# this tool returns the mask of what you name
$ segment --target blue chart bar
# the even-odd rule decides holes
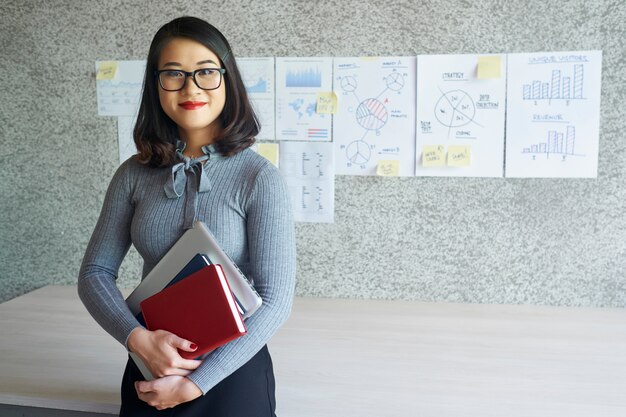
[[[288,70],[286,73],[286,87],[316,87],[318,88],[322,86],[322,76],[321,71],[317,68],[310,68],[310,69],[299,71],[294,71]]]
[[[550,82],[546,82],[541,80],[534,80],[529,84],[523,84],[522,89],[522,96],[524,100],[535,100],[574,99],[583,99],[584,75],[584,66],[580,64],[573,65],[573,77],[569,76],[564,76],[559,69],[552,70]]]
[[[534,144],[529,147],[523,149],[522,153],[531,153],[560,154],[573,155],[575,148],[575,126],[567,126],[565,133],[554,130],[548,131],[547,140],[543,143]]]

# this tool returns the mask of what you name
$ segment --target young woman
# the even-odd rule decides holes
[[[132,360],[128,361],[123,378],[121,416],[163,415],[159,410],[172,408],[176,416],[275,416],[273,368],[266,344],[291,311],[295,277],[295,245],[293,219],[286,188],[277,169],[265,159],[249,149],[258,131],[258,123],[249,102],[230,46],[222,34],[204,20],[184,16],[165,24],[155,35],[149,50],[142,99],[134,134],[138,153],[120,166],[110,183],[99,218],[83,259],[78,282],[79,295],[90,313],[102,327],[129,350],[139,356],[158,379],[145,382]],[[130,311],[116,285],[118,269],[132,243],[144,259],[143,277],[147,274],[177,240],[197,220],[204,222],[213,233],[225,251],[253,283],[264,303],[246,322],[248,334],[217,349],[202,361],[182,359],[177,349],[193,352],[196,348],[191,341],[162,330],[150,331],[141,326]]]

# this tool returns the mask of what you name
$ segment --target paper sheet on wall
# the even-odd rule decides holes
[[[146,61],[144,60],[138,60],[136,61],[96,61],[96,76],[98,115],[103,116],[136,116],[141,97]],[[116,62],[115,67],[110,66],[112,62]]]
[[[507,118],[507,140],[506,177],[571,177],[588,178],[597,176],[602,51],[580,51],[573,52],[520,53],[508,55]]]
[[[245,58],[237,58],[237,62],[249,98],[261,125],[261,129],[256,138],[260,140],[274,140],[276,136],[275,133],[275,120],[274,57],[247,57]]]
[[[506,61],[504,56],[496,55],[420,55],[417,59],[417,93],[416,174],[420,176],[450,176],[499,177],[503,176],[504,146],[505,88]]]
[[[356,58],[334,58],[334,90],[338,98],[338,109],[333,121],[333,137],[335,144],[337,175],[377,175],[378,162],[382,160],[399,160],[399,176],[413,176],[415,171],[415,97],[416,57],[356,57]]]
[[[278,140],[321,141],[331,141],[331,125],[332,115],[317,112],[317,93],[322,92],[332,92],[332,58],[276,58],[276,135]]]
[[[136,116],[120,116],[118,119],[118,139],[119,159],[119,163],[121,164],[133,155],[137,153],[137,150],[133,138],[133,131],[136,121]]]
[[[291,197],[295,220],[301,222],[334,223],[334,161],[333,144],[328,142],[315,143],[311,142],[280,142],[280,170],[287,184]]]

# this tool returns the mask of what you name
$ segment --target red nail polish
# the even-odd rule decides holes
[[[190,347],[192,350],[196,350],[197,349],[197,345],[193,343],[191,343]]]

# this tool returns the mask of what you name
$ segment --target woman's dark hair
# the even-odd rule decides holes
[[[172,165],[176,160],[176,143],[179,136],[177,125],[165,114],[160,105],[158,90],[158,82],[155,74],[162,49],[174,38],[184,38],[196,41],[205,46],[219,57],[226,72],[223,80],[225,84],[226,94],[225,106],[219,118],[222,125],[222,134],[213,142],[218,152],[227,155],[232,155],[252,145],[260,128],[258,120],[251,106],[233,54],[227,41],[220,31],[206,21],[193,17],[180,17],[162,26],[153,38],[148,55],[142,97],[137,120],[133,134],[135,143],[139,153],[139,163],[160,167]]]

